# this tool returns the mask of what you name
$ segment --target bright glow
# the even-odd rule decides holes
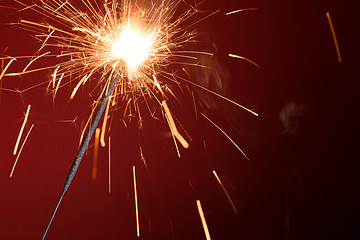
[[[150,38],[145,36],[139,32],[128,29],[125,29],[121,34],[119,38],[117,39],[113,45],[112,50],[114,57],[122,59],[126,61],[128,67],[132,69],[136,68],[145,61],[149,53],[150,49],[152,45],[152,42]]]

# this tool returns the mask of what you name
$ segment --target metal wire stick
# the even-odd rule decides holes
[[[51,224],[65,193],[68,189],[71,183],[74,178],[78,168],[85,153],[91,139],[103,114],[107,104],[118,80],[120,75],[117,75],[112,78],[107,91],[103,97],[93,118],[90,124],[90,127],[82,141],[76,157],[71,167],[64,185],[63,190],[52,215],[45,231],[43,235],[42,240],[44,240]]]

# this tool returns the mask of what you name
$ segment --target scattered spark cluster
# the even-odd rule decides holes
[[[161,105],[168,99],[166,92],[167,88],[166,81],[177,82],[175,75],[167,69],[168,65],[175,62],[187,64],[191,61],[196,62],[196,57],[191,56],[195,53],[183,51],[184,45],[194,40],[194,33],[183,23],[197,12],[192,8],[173,19],[180,1],[156,1],[141,5],[136,1],[105,1],[101,6],[95,1],[86,0],[82,1],[87,11],[81,11],[68,1],[43,1],[39,4],[28,6],[17,0],[13,0],[25,8],[29,8],[45,17],[44,22],[40,22],[24,19],[20,20],[20,26],[35,33],[36,37],[43,42],[40,48],[23,71],[18,73],[6,73],[5,76],[21,75],[46,69],[52,69],[53,73],[49,85],[55,97],[59,88],[67,85],[66,78],[76,83],[70,98],[74,98],[80,87],[89,81],[97,81],[97,85],[105,86],[115,74],[121,75],[113,95],[128,103],[125,111],[129,112],[133,110],[138,113],[141,118],[137,103],[140,102],[139,97],[143,97],[146,102],[150,98]],[[39,59],[47,57],[56,57],[58,63],[38,69],[31,69],[31,64]]]
[[[178,130],[167,101],[176,97],[169,86],[182,84],[190,85],[212,93],[216,96],[232,103],[257,116],[256,113],[229,99],[179,75],[174,71],[169,70],[172,65],[192,65],[203,68],[196,55],[212,55],[211,53],[192,50],[186,47],[196,41],[196,33],[191,27],[198,22],[189,21],[197,11],[195,7],[187,5],[188,10],[182,13],[177,12],[180,1],[168,1],[162,0],[139,3],[131,0],[113,1],[105,1],[101,4],[94,0],[81,0],[87,11],[83,11],[66,0],[44,0],[29,6],[18,0],[13,0],[21,6],[21,10],[29,9],[39,14],[44,18],[42,22],[29,19],[21,19],[19,25],[29,31],[34,33],[37,39],[41,39],[41,46],[32,57],[15,57],[30,61],[22,71],[12,73],[7,70],[16,58],[6,57],[9,61],[0,76],[0,80],[5,76],[19,76],[39,71],[52,70],[48,87],[54,98],[60,88],[67,86],[71,83],[75,83],[71,94],[70,99],[75,97],[80,87],[90,81],[95,81],[95,85],[100,87],[100,93],[97,97],[96,106],[100,105],[103,97],[107,95],[110,88],[111,101],[106,102],[106,108],[102,128],[95,131],[94,163],[93,178],[96,178],[96,166],[99,137],[101,145],[105,147],[105,135],[110,103],[113,107],[118,103],[124,111],[123,116],[137,115],[140,123],[142,118],[139,103],[144,104],[152,116],[159,114],[167,121],[179,156],[178,142],[185,148],[189,147],[188,140]],[[56,59],[58,63],[38,68],[32,68],[33,63],[42,58],[51,58]],[[137,228],[137,236],[140,236],[135,167],[133,167],[134,186]],[[210,240],[210,235],[199,199],[196,203],[203,226],[206,238]],[[15,156],[30,110],[30,104],[14,150]],[[228,135],[206,116],[202,114],[206,120],[217,127],[240,151],[247,158],[243,152]],[[230,197],[215,171],[214,175],[226,194],[236,213],[238,213]],[[84,133],[93,124],[91,115],[82,133],[81,139],[85,138]],[[246,60],[258,67],[256,63],[246,58],[237,55],[229,54],[229,56]],[[116,81],[114,91],[111,86],[113,81]],[[10,175],[11,177],[17,162],[17,158]],[[54,213],[59,205],[67,186],[61,197]],[[109,192],[111,187],[109,169]],[[33,126],[26,136],[26,140],[30,132]],[[229,14],[242,11],[238,10]],[[186,70],[182,68],[187,75]]]
[[[257,116],[255,112],[229,99],[179,75],[174,71],[169,70],[172,65],[194,65],[198,67],[205,67],[200,64],[196,55],[213,55],[210,53],[191,50],[186,47],[196,41],[196,33],[191,27],[197,22],[189,21],[196,13],[196,8],[188,5],[188,10],[183,13],[177,11],[180,1],[153,0],[148,2],[127,0],[115,1],[105,0],[100,4],[95,0],[81,0],[87,11],[81,10],[67,0],[41,0],[39,4],[35,3],[29,6],[18,0],[12,0],[20,5],[20,11],[29,9],[39,14],[44,18],[42,22],[34,21],[30,19],[21,19],[19,25],[29,31],[34,33],[37,39],[41,40],[41,46],[33,56],[5,57],[0,59],[8,61],[0,74],[0,82],[4,77],[19,76],[45,70],[51,70],[51,74],[48,87],[55,98],[59,89],[75,82],[70,99],[75,97],[80,87],[90,81],[95,81],[95,85],[100,86],[100,93],[97,97],[96,105],[98,105],[114,79],[117,81],[111,99],[107,104],[102,128],[96,128],[95,137],[93,178],[96,178],[96,165],[99,143],[105,147],[105,135],[110,104],[114,106],[118,104],[118,108],[124,111],[123,116],[130,116],[137,115],[140,123],[142,118],[140,107],[141,102],[146,107],[152,116],[159,114],[167,121],[179,155],[178,142],[185,148],[189,147],[188,141],[178,130],[167,101],[171,98],[176,98],[169,85],[188,84],[212,93],[216,96],[232,103]],[[12,154],[17,156],[10,174],[12,176],[22,149],[34,125],[28,131],[22,144],[20,143],[29,114],[31,106],[29,104]],[[139,215],[135,166],[133,166],[133,177],[136,227],[136,235],[140,237]],[[195,200],[207,240],[211,239],[210,234],[200,200]],[[329,13],[325,12],[332,34],[339,62],[343,62]],[[9,72],[10,67],[18,59],[29,60],[22,72]],[[56,59],[58,63],[38,68],[33,68],[33,63],[43,58],[51,58]],[[220,178],[214,169],[213,173],[236,214],[238,214],[236,207]],[[221,131],[240,152],[248,159],[245,154],[230,137],[207,116],[201,112],[202,117]],[[247,58],[233,54],[227,56],[245,60],[259,68],[258,64]],[[111,190],[110,157],[110,136],[109,139],[109,193]],[[225,14],[229,15],[248,10],[258,10],[255,8],[250,8],[232,11]],[[91,115],[81,138],[83,138],[85,130],[91,126]],[[142,151],[140,146],[142,160]]]

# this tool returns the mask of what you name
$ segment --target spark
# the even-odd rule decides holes
[[[235,142],[231,139],[227,133],[224,132],[226,131],[224,131],[217,125],[205,115],[202,112],[201,115],[205,118],[219,130],[227,137],[230,141],[243,155],[247,160],[250,160],[247,156]]]
[[[126,105],[123,116],[124,118],[126,115],[127,110],[132,99],[133,98],[129,98]]]
[[[135,166],[133,166],[133,177],[134,189],[134,193],[135,209],[136,221],[137,233],[137,237],[140,237],[140,229],[139,222],[138,207],[137,190],[136,179]]]
[[[141,145],[140,148],[140,158],[144,165],[146,169],[147,171],[148,169],[148,168],[143,152]]]
[[[241,108],[246,111],[247,111],[255,116],[259,116],[258,113],[257,113],[250,109],[228,98],[207,88],[193,82],[184,78],[178,77],[185,82],[186,82],[194,86],[210,93],[218,97],[235,105]]]
[[[111,192],[111,147],[110,149],[111,143],[111,139],[109,135],[109,142],[108,147],[109,145],[108,156],[108,160],[109,158],[108,165],[108,190],[110,194]]]
[[[78,117],[73,118],[75,119],[63,120],[56,121],[59,123],[68,123],[75,124],[76,125],[75,121],[76,121]]]
[[[52,52],[47,52],[45,53],[40,55],[31,60],[26,66],[23,70],[22,72],[26,72],[26,71],[30,66],[31,64],[40,58],[45,56],[46,55],[50,54]],[[55,75],[56,77],[56,74]]]
[[[52,84],[54,90],[55,87],[57,73],[58,69],[59,71],[60,66],[57,66],[57,67],[54,72],[53,75],[53,79]]]
[[[200,216],[204,231],[206,238],[206,240],[211,240],[210,234],[208,229],[204,214],[202,209],[200,200],[196,200],[197,208],[198,208],[199,216]]]
[[[96,179],[97,175],[97,166],[98,156],[99,140],[100,132],[100,128],[96,128],[95,134],[95,138],[94,143],[95,141],[94,148],[93,162],[92,177],[94,179]]]
[[[236,215],[237,213],[238,215],[238,212],[235,206],[235,205],[232,200],[229,194],[226,189],[222,183],[215,170],[213,170],[213,173],[219,184],[226,195]]]
[[[85,77],[84,75],[82,79],[81,79],[73,90],[72,95],[71,93],[70,99],[73,99],[79,88],[81,84],[83,84],[86,79],[87,79],[87,75],[85,75]]]
[[[329,12],[326,12],[326,14],[328,21],[331,31],[334,43],[336,50],[339,63],[343,62],[342,61],[342,57],[341,56],[339,47],[335,32]]]
[[[58,90],[60,86],[60,84],[63,78],[65,73],[62,73],[59,79],[54,92],[54,97],[55,99]]]
[[[18,135],[18,137],[13,151],[13,155],[16,155],[20,140],[21,139],[24,128],[28,119],[29,114],[31,106],[32,105],[28,105],[27,112],[26,112],[24,120],[22,126]]]
[[[196,105],[194,93],[192,90],[191,93],[193,101],[194,111],[195,115],[195,119],[197,122],[198,118],[198,115]]]
[[[254,65],[255,67],[260,68],[260,66],[258,64],[251,60],[245,57],[233,54],[229,54],[229,57],[231,57],[245,60]]]
[[[107,104],[104,116],[103,121],[101,132],[100,141],[102,147],[105,147],[106,143],[105,142],[105,136],[106,124],[108,119],[109,105],[110,107],[111,97]]]
[[[167,119],[172,133],[177,140],[181,143],[184,148],[188,148],[189,146],[189,144],[187,142],[178,131],[175,123],[172,116],[168,106],[166,102],[164,100],[162,104],[162,105],[165,112],[166,118]]]
[[[24,146],[27,140],[32,129],[34,125],[33,123],[29,130],[27,134],[21,147],[17,156],[11,172],[10,175],[10,179],[12,176],[16,166],[21,153]]]
[[[46,38],[43,42],[42,45],[38,51],[39,53],[42,49],[43,48],[44,48],[47,42],[52,35],[55,31],[55,29],[53,30],[52,31]]]
[[[10,73],[6,73],[2,76],[20,76],[31,73],[44,71],[45,70],[53,69],[55,67],[53,66],[46,66],[48,67],[37,68],[32,70],[28,70],[24,72],[18,72]],[[43,82],[42,84],[44,84]]]
[[[118,40],[115,41],[112,47],[112,50],[115,57],[125,60],[131,69],[136,69],[147,57],[150,51],[152,44],[152,40],[143,35],[138,31],[125,28],[121,34]]]
[[[257,8],[244,8],[246,9],[242,9],[231,11],[232,12],[227,12],[226,15],[229,15],[245,11],[256,10],[260,10]]]
[[[0,82],[1,80],[5,74],[5,73],[11,64],[11,63],[17,59],[13,58],[12,58],[5,67],[0,75]]]

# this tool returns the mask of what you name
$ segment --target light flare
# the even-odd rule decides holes
[[[129,29],[131,28],[126,28],[112,46],[112,53],[115,58],[119,58],[124,60],[130,70],[136,69],[137,67],[145,61],[149,54],[150,50],[152,46],[152,39],[148,36],[141,32],[134,30]]]

